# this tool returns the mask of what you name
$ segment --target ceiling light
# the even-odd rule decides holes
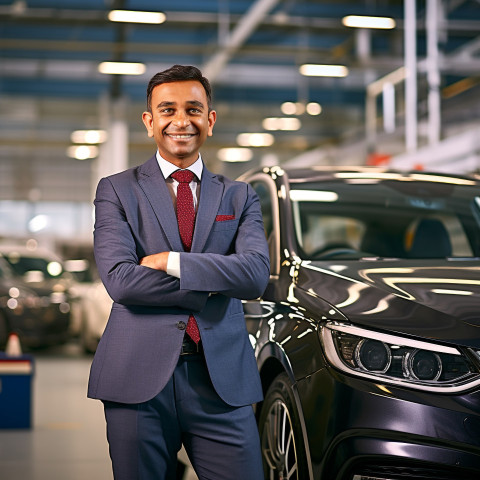
[[[223,148],[218,151],[217,156],[221,161],[228,162],[245,162],[251,160],[253,156],[253,152],[247,148]]]
[[[145,65],[141,63],[114,62],[102,62],[98,67],[99,72],[103,74],[110,74],[133,75],[140,75],[144,73],[146,69]]]
[[[100,144],[106,141],[107,135],[104,130],[77,130],[71,133],[71,139],[72,143]]]
[[[274,143],[274,139],[273,135],[266,133],[242,133],[237,136],[237,142],[240,146],[249,147],[249,146],[254,147],[259,147],[270,146]]]
[[[304,113],[305,109],[305,105],[301,102],[284,102],[281,106],[281,111],[286,115],[300,115]]]
[[[296,112],[296,107],[294,102],[284,102],[281,106],[281,110],[284,114],[289,115],[294,115]]]
[[[49,222],[49,220],[48,216],[43,214],[39,214],[34,217],[29,221],[28,226],[29,231],[33,232],[34,233],[38,232],[44,229],[48,226]]]
[[[360,28],[383,29],[391,29],[395,28],[396,24],[394,19],[389,17],[380,17],[362,16],[351,15],[343,17],[342,21],[343,24],[348,27]]]
[[[141,23],[150,24],[160,24],[166,21],[166,16],[163,12],[140,11],[116,10],[111,10],[108,15],[108,19],[113,22]]]
[[[304,64],[299,68],[300,73],[305,76],[311,76],[334,77],[344,77],[348,75],[348,68],[344,66],[340,65],[332,65],[310,64]]]
[[[84,160],[97,157],[99,151],[98,147],[90,145],[76,145],[74,146],[70,146],[67,151],[67,155],[72,158],[79,160]]]
[[[308,114],[313,116],[318,115],[322,112],[322,108],[320,104],[315,102],[311,102],[306,105],[306,110]]]
[[[263,128],[267,130],[273,131],[277,130],[288,131],[293,131],[301,129],[301,123],[298,118],[290,117],[285,117],[281,118],[275,117],[270,117],[264,119],[262,123]]]

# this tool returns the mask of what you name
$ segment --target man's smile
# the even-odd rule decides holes
[[[194,133],[173,133],[165,132],[165,135],[171,138],[178,140],[187,140],[197,135]]]

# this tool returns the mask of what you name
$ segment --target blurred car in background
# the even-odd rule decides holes
[[[42,333],[42,338],[36,342],[32,339],[27,340],[27,335],[25,331],[18,332],[21,342],[37,347],[63,343],[71,337],[71,322],[74,300],[69,291],[72,279],[70,274],[64,270],[61,259],[49,250],[36,247],[30,248],[26,246],[13,244],[5,245],[0,244],[0,255],[28,289],[36,293],[44,305],[49,307],[44,313],[43,317],[39,315],[37,319],[39,329]]]
[[[86,353],[94,353],[105,328],[110,312],[112,301],[98,275],[88,260],[84,259],[66,260],[64,265],[66,270],[73,274],[75,281],[70,288],[70,292],[76,299],[72,324],[72,334],[79,338],[80,344]]]
[[[22,278],[15,273],[5,259],[0,254],[0,350],[4,350],[10,333],[16,333],[19,337],[22,347],[28,347],[37,348],[64,342],[69,336],[69,319],[68,306],[61,303],[53,302],[50,295],[41,295],[25,283]]]
[[[41,296],[49,296],[52,303],[58,303],[62,314],[69,316],[69,334],[67,338],[78,338],[81,345],[85,352],[91,353],[95,351],[107,322],[112,302],[92,265],[85,259],[75,259],[65,260],[47,249],[36,246],[0,245],[0,252],[15,272],[22,277],[26,284]]]
[[[298,480],[403,480],[479,480],[480,474],[480,178],[413,172],[396,172],[379,169],[314,167],[307,169],[285,169],[274,167],[248,173],[239,178],[250,183],[259,196],[271,260],[271,278],[262,298],[244,302],[246,321],[254,346],[265,395],[264,401],[256,406],[266,478]]]

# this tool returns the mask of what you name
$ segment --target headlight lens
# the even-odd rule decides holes
[[[363,370],[382,373],[386,372],[390,366],[392,357],[390,349],[382,342],[369,339],[362,339],[356,343],[355,352],[355,361]]]
[[[475,352],[467,350],[463,351],[456,348],[394,335],[386,334],[349,325],[339,324],[331,322],[321,328],[321,338],[327,358],[332,365],[345,372],[377,381],[396,384],[417,389],[442,392],[453,392],[462,391],[480,384],[479,362],[475,360]]]

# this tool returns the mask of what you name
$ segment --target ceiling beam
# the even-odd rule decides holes
[[[227,39],[225,45],[210,58],[204,65],[202,69],[204,75],[213,83],[214,83],[219,74],[238,49],[239,49],[270,11],[278,2],[278,0],[257,0],[240,20],[233,31]]]

